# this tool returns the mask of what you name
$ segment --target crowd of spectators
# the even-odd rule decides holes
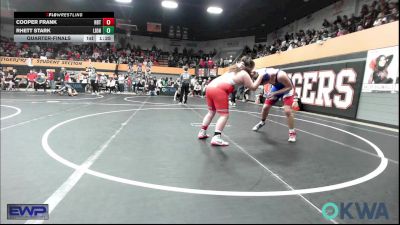
[[[183,53],[179,53],[177,48],[175,48],[173,52],[169,54],[168,59],[168,66],[171,67],[182,67],[186,65],[190,68],[200,67],[201,68],[214,68],[215,63],[212,59],[216,54],[217,53],[215,48],[213,52],[208,52],[210,53],[206,54],[201,50],[195,53],[193,49],[186,50],[188,49],[184,48],[182,52]]]
[[[17,76],[18,72],[16,69],[7,70],[6,68],[0,69],[1,90],[28,90],[30,87],[36,90],[43,89],[46,93],[46,89],[56,92],[61,89],[66,83],[80,83],[85,84],[85,92],[94,94],[107,93],[132,93],[140,95],[160,95],[161,88],[172,87],[179,91],[175,94],[175,99],[180,93],[180,82],[179,78],[167,77],[157,77],[148,72],[145,73],[133,71],[119,74],[111,74],[99,73],[92,67],[82,71],[73,71],[62,68],[58,73],[53,69],[42,70],[30,69],[24,78]],[[189,96],[195,96],[204,97],[206,87],[212,78],[193,76],[190,82],[190,91]]]
[[[113,44],[108,43],[101,45],[95,43],[91,44],[86,44],[72,45],[69,43],[15,43],[10,39],[5,37],[1,37],[0,52],[0,56],[49,59],[65,60],[82,61],[87,61],[108,63],[129,64],[137,64],[150,61],[152,65],[159,66],[161,62],[159,62],[164,54],[168,61],[168,66],[173,67],[181,67],[185,65],[191,68],[194,68],[198,66],[201,68],[214,68],[214,63],[211,58],[216,55],[216,50],[207,54],[202,51],[194,52],[193,49],[183,49],[183,52],[179,53],[177,47],[172,53],[164,52],[155,46],[150,49],[145,50],[138,46],[132,46],[128,43],[125,48],[117,47]]]
[[[274,40],[272,44],[268,45],[255,45],[251,50],[247,45],[243,51],[242,55],[250,55],[254,58],[258,58],[300,47],[310,44],[324,41],[328,39],[377,26],[387,23],[399,20],[398,2],[392,1],[380,0],[378,1],[374,1],[369,5],[363,5],[359,16],[352,15],[349,18],[347,15],[339,16],[333,21],[329,21],[326,19],[323,21],[321,29],[317,30],[314,29],[300,30],[294,33],[286,33],[284,37]]]
[[[141,62],[150,60],[154,65],[158,65],[158,60],[162,52],[162,51],[154,46],[150,49],[144,50],[139,47],[141,46],[131,46],[128,44],[126,48],[118,48],[113,44],[108,43],[103,45],[95,44],[97,43],[89,44],[85,44],[73,45],[69,43],[17,43],[6,37],[1,37],[0,56],[51,59],[63,60],[86,61],[91,60],[92,62],[115,63],[124,64],[137,62]]]

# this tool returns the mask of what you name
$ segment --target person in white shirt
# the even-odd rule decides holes
[[[118,78],[118,88],[119,90],[117,91],[121,92],[124,92],[125,80],[124,75],[119,75]]]
[[[191,81],[190,79],[190,89],[189,96],[194,96],[194,87],[197,81],[195,77],[192,77]]]
[[[39,70],[39,73],[36,75],[41,76],[45,76],[45,74],[41,71],[43,70]]]
[[[199,96],[200,96],[202,88],[200,84],[197,82],[196,83],[194,87],[194,95]]]
[[[116,83],[115,79],[114,79],[111,75],[107,81],[106,90],[107,91],[108,89],[110,94],[112,90],[113,92],[114,90],[114,94],[116,91],[116,87],[115,89]]]

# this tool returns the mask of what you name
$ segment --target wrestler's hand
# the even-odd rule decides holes
[[[268,93],[267,93],[265,97],[267,98],[265,99],[270,99],[274,98],[275,94],[274,92],[270,92]]]
[[[257,79],[259,75],[256,71],[252,71],[251,74],[250,73],[252,79],[255,80]]]

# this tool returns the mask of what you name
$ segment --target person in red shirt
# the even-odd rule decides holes
[[[199,64],[201,68],[205,68],[205,62],[203,58],[201,58],[199,62]]]
[[[128,88],[128,92],[132,92],[132,77],[130,76],[128,76],[127,83]]]
[[[50,88],[54,90],[55,88],[54,73],[54,71],[52,71],[49,69],[46,70],[47,74],[47,79],[50,83]]]
[[[210,57],[207,63],[208,63],[208,68],[211,69],[214,67],[214,63]]]
[[[70,75],[71,74],[67,73],[65,75],[64,81],[65,83],[69,83],[70,81]]]
[[[31,71],[27,74],[28,84],[26,88],[26,90],[30,87],[34,88],[34,84],[37,77],[37,73],[33,70],[29,70]]]

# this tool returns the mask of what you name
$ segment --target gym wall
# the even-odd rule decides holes
[[[398,82],[398,64],[393,63],[398,61],[398,51],[399,21],[328,40],[322,43],[317,43],[261,58],[255,60],[256,68],[273,67],[282,68],[291,76],[298,95],[304,105],[304,110],[353,119],[363,120],[398,127]],[[392,87],[388,90],[369,92],[365,92],[365,76],[370,76],[368,70],[371,60],[369,56],[371,52],[376,51],[375,58],[382,54],[390,55],[394,53],[378,52],[391,47],[392,51],[397,48],[397,58],[392,59],[390,75],[393,79]],[[223,68],[218,70],[218,74],[223,74],[227,69]]]

